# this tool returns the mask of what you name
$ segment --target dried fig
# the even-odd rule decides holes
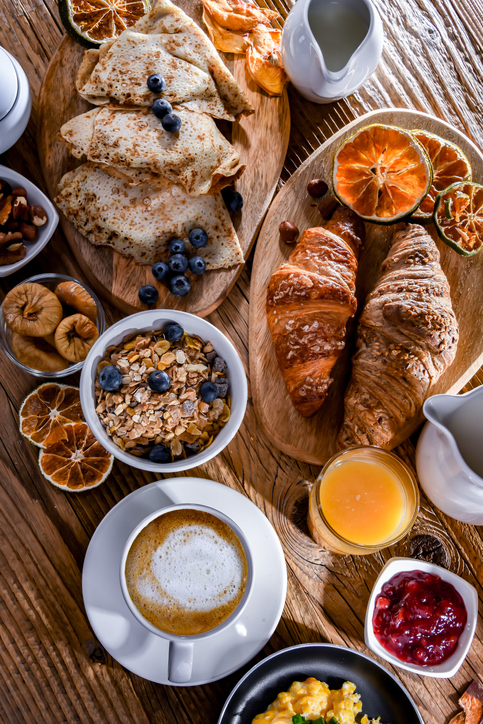
[[[62,318],[63,313],[62,306],[56,295],[44,286],[34,283],[23,283],[14,288],[6,295],[3,306],[3,315],[6,323],[13,331],[25,336],[42,337],[50,334],[55,330]]]
[[[82,314],[75,314],[62,320],[55,331],[55,343],[57,351],[66,359],[72,362],[79,362],[85,360],[90,349],[98,338],[99,334],[97,327],[89,318]]]
[[[42,338],[23,336],[14,332],[12,338],[12,349],[18,361],[29,368],[44,372],[54,372],[63,370],[67,368],[70,363],[65,359]]]
[[[62,304],[70,307],[79,313],[84,315],[94,322],[97,317],[97,307],[95,302],[88,292],[80,285],[74,282],[66,281],[59,284],[55,289],[55,293]]]

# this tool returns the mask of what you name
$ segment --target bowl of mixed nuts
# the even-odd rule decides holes
[[[205,463],[223,450],[237,432],[244,417],[247,401],[247,382],[243,365],[235,348],[223,333],[207,321],[194,315],[173,310],[149,310],[129,316],[111,327],[95,342],[85,362],[80,383],[81,404],[86,421],[98,441],[118,459],[134,467],[154,472],[178,472]]]
[[[5,277],[17,271],[34,258],[49,242],[57,226],[59,218],[54,206],[41,190],[25,177],[4,166],[0,166],[0,278]]]

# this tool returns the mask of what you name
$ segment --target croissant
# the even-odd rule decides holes
[[[358,324],[356,346],[351,377],[344,399],[344,420],[338,439],[339,448],[360,444],[375,445],[389,449],[395,447],[411,433],[429,389],[452,362],[456,353],[459,334],[457,321],[452,308],[449,285],[439,263],[439,253],[434,241],[424,228],[418,225],[406,225],[395,233],[391,249],[382,266],[381,274],[374,289],[368,296]]]
[[[357,303],[354,293],[357,268],[357,256],[365,234],[363,222],[349,209],[339,208],[325,227],[310,228],[304,232],[288,259],[271,277],[268,289],[266,309],[268,323],[275,349],[278,364],[295,408],[305,417],[313,415],[322,405],[331,382],[330,373],[345,344],[345,332],[347,320],[355,314]]]

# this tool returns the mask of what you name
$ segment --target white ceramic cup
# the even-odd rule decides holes
[[[225,629],[234,624],[245,608],[251,594],[253,582],[253,559],[247,538],[239,526],[231,519],[222,512],[206,506],[195,504],[179,504],[166,507],[151,513],[137,525],[128,538],[123,551],[120,568],[120,585],[126,603],[132,614],[149,632],[169,641],[168,666],[168,680],[176,684],[189,683],[191,679],[194,650],[194,645],[199,641],[218,634]],[[217,626],[203,633],[194,635],[178,635],[167,632],[150,623],[140,612],[133,602],[128,590],[125,573],[126,561],[131,547],[134,541],[144,528],[155,519],[176,510],[196,510],[210,514],[227,524],[239,539],[245,554],[247,566],[247,579],[245,589],[240,602],[230,616]]]

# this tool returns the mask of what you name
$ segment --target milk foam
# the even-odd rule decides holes
[[[154,550],[150,564],[151,575],[142,576],[136,584],[140,596],[162,605],[168,603],[167,597],[173,599],[186,610],[203,612],[211,610],[215,607],[224,605],[236,597],[241,587],[244,574],[244,566],[237,549],[211,529],[204,526],[186,525],[169,534],[163,542]]]

